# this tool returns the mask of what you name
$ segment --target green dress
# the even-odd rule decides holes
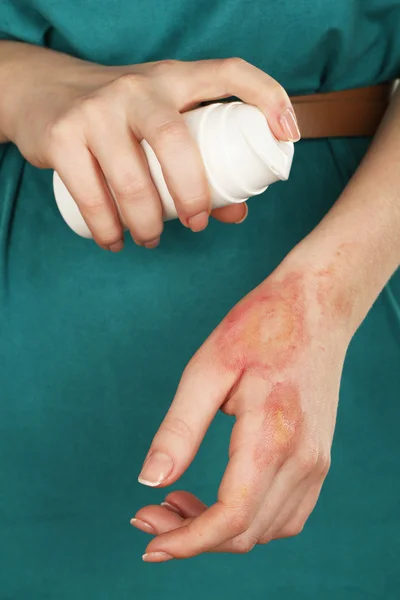
[[[176,222],[167,223],[160,248],[152,252],[138,247],[127,238],[124,252],[115,256],[74,235],[62,221],[53,199],[51,172],[38,170],[25,162],[14,145],[0,145],[0,600],[105,600],[209,598],[267,598],[273,600],[399,599],[400,595],[400,482],[399,478],[400,366],[400,272],[391,279],[353,340],[345,363],[332,467],[318,504],[301,536],[255,548],[249,555],[210,555],[158,565],[143,564],[140,557],[149,538],[129,525],[129,518],[144,504],[162,501],[165,492],[138,485],[137,476],[151,440],[168,407],[185,364],[231,307],[275,268],[291,248],[314,227],[337,198],[365,152],[369,139],[301,141],[297,146],[290,181],[272,186],[263,196],[250,201],[250,216],[239,228],[212,222],[205,232],[194,235]],[[393,78],[400,73],[400,0],[158,0],[82,0],[78,3],[58,0],[1,0],[0,5],[0,38],[21,40],[44,45],[104,64],[140,63],[167,57],[188,60],[239,55],[277,78],[290,93],[304,93],[368,85]],[[206,502],[213,502],[226,461],[231,419],[218,414],[192,467],[173,488],[190,490]]]

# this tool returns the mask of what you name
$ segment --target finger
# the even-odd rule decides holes
[[[295,507],[292,513],[284,524],[279,528],[272,532],[273,539],[278,539],[282,538],[293,537],[301,533],[307,520],[316,506],[322,487],[322,481],[314,484],[309,488],[307,495],[303,497],[302,501]]]
[[[182,526],[185,521],[181,516],[165,507],[158,505],[151,505],[141,508],[130,521],[131,524],[138,529],[150,534],[157,535],[164,533]]]
[[[260,521],[259,544],[269,543],[272,539],[275,539],[275,532],[281,528],[286,523],[290,516],[298,507],[304,499],[313,483],[314,478],[305,478],[299,482],[297,486],[293,489],[291,494],[288,494],[286,498],[274,513],[276,514],[271,514],[270,505],[267,501],[260,514]]]
[[[212,211],[211,216],[220,221],[226,223],[232,223],[239,224],[243,222],[247,217],[248,213],[248,207],[246,203],[241,204],[235,204],[225,207],[216,209]]]
[[[157,246],[163,227],[163,220],[161,200],[151,178],[147,162],[140,146],[127,124],[123,120],[114,118],[111,126],[105,115],[88,134],[88,142],[92,152],[99,162],[106,180],[111,188],[125,224],[131,232],[133,239],[138,243],[150,248]]]
[[[54,158],[55,169],[75,201],[82,215],[96,242],[105,249],[118,252],[123,246],[123,229],[115,205],[105,182],[99,165],[87,147],[72,147],[68,153],[64,152],[62,157]]]
[[[193,518],[198,516],[204,512],[208,507],[195,496],[191,493],[184,491],[174,491],[166,496],[165,500],[160,504],[172,510],[178,511],[178,513],[185,518]]]
[[[244,533],[251,525],[264,499],[266,490],[270,485],[279,467],[275,464],[271,464],[261,476],[258,468],[254,461],[254,457],[257,453],[259,438],[257,434],[259,427],[259,418],[257,414],[247,411],[240,416],[235,424],[232,434],[230,459],[219,489],[218,501],[187,525],[156,538],[148,545],[147,552],[164,552],[176,557],[187,557],[210,551],[231,539]]]
[[[237,420],[232,432],[230,448],[230,459],[218,493],[218,502],[192,521],[187,526],[156,538],[150,543],[148,551],[162,551],[176,557],[186,557],[212,550],[225,543],[239,537],[246,538],[246,551],[257,542],[257,536],[249,534],[254,528],[255,520],[269,490],[274,490],[271,502],[271,521],[279,508],[279,501],[283,502],[296,485],[296,478],[308,475],[315,465],[308,452],[306,456],[300,455],[301,468],[298,476],[297,463],[293,457],[301,439],[304,417],[298,396],[290,384],[273,384],[251,375],[243,377],[234,395],[230,400],[236,408]],[[293,466],[285,467],[289,461]],[[277,478],[282,467],[282,474]]]
[[[281,85],[269,75],[256,67],[239,58],[219,59],[199,61],[190,64],[183,62],[177,72],[184,79],[184,103],[182,101],[182,85],[172,87],[172,94],[175,90],[175,101],[184,104],[183,108],[185,110],[199,103],[204,101],[234,96],[249,104],[259,107],[265,116],[274,135],[280,140],[293,141],[300,139],[300,135],[295,114],[289,96]]]
[[[204,436],[206,431],[237,377],[235,373],[221,371],[213,360],[211,356],[203,352],[196,355],[185,370],[183,374],[174,399],[160,427],[153,440],[139,477],[139,482],[151,486],[167,485],[175,481],[185,470],[193,459]]]
[[[163,175],[169,191],[174,201],[180,221],[194,231],[201,231],[207,226],[211,207],[210,194],[204,166],[199,150],[181,114],[173,106],[169,106],[155,97],[143,98],[128,110],[129,117],[132,129],[139,139],[144,138],[153,150],[161,166]]]
[[[159,505],[151,505],[143,507],[136,513],[135,518],[131,520],[131,524],[140,529],[147,532],[159,535],[187,524],[192,519],[198,516],[207,509],[207,506],[199,500],[192,494],[182,491],[174,491]],[[172,518],[169,513],[173,514]]]
[[[249,529],[243,534],[214,549],[213,552],[247,552],[254,546],[255,542],[263,544],[275,539],[274,531],[280,529],[297,509],[308,495],[310,489],[315,489],[315,482],[319,483],[321,479],[321,471],[318,467],[318,463],[314,464],[313,458],[303,462],[299,460],[297,455],[293,455],[284,463],[274,479],[267,493],[263,504]]]
[[[297,459],[298,468],[303,468],[306,473],[309,469],[309,476],[299,483],[298,491],[293,496],[282,508],[275,520],[264,534],[264,538],[275,539],[282,536],[278,533],[286,527],[286,523],[290,521],[292,517],[298,510],[298,507],[305,501],[302,499],[312,496],[316,493],[318,498],[323,482],[328,474],[330,466],[330,453],[320,452],[318,456],[314,453],[304,453],[302,461]],[[299,498],[294,498],[298,492]]]
[[[304,479],[290,459],[282,465],[267,490],[262,504],[250,527],[242,534],[215,548],[213,552],[248,552],[263,536],[270,525],[275,521],[283,506],[289,502],[296,493],[300,484]],[[308,481],[308,488],[310,484]]]
[[[268,530],[276,527],[275,523],[279,515],[286,505],[294,505],[299,502],[298,493],[302,494],[301,499],[306,493],[315,480],[320,481],[325,471],[325,461],[319,451],[313,448],[308,439],[308,445],[304,441],[300,443],[298,449],[291,455],[275,480],[266,498],[265,505],[259,516],[259,525],[258,532],[262,543],[268,542]],[[259,532],[262,529],[264,533]]]
[[[192,494],[182,491],[175,491],[168,495],[165,500],[159,505],[155,505],[145,506],[139,510],[131,521],[131,525],[144,532],[154,535],[160,535],[189,524],[193,518],[198,516],[207,509],[207,506]]]

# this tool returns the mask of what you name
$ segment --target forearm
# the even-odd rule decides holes
[[[362,321],[375,299],[400,263],[400,94],[397,93],[379,130],[365,158],[354,176],[332,209],[317,227],[293,252],[297,259],[306,256],[312,259],[312,269],[323,272],[326,280],[331,280],[326,289],[327,297],[332,292],[337,302],[338,294],[345,299],[341,303],[349,308],[346,318],[350,319],[349,326],[354,331]]]

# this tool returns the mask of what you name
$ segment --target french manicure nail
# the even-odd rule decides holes
[[[173,512],[174,512],[180,516],[183,516],[180,510],[180,509],[166,501],[160,503],[160,505],[164,507]]]
[[[280,116],[279,121],[282,128],[288,140],[289,141],[296,142],[300,140],[301,136],[300,131],[298,127],[297,120],[294,112],[292,108],[286,108]]]
[[[193,232],[198,232],[203,230],[207,227],[209,218],[209,215],[207,211],[203,211],[203,212],[193,216],[188,219],[188,223],[190,228]]]
[[[120,240],[108,246],[108,248],[110,251],[115,253],[120,251],[124,247],[124,243],[123,240]]]
[[[152,249],[157,247],[159,245],[160,241],[160,237],[158,237],[148,242],[144,243],[144,247],[148,249]]]
[[[132,518],[130,521],[131,524],[137,528],[147,533],[151,533],[155,534],[156,533],[154,529],[150,524],[146,522],[141,519],[136,518]]]
[[[141,472],[138,478],[138,481],[143,484],[151,487],[155,487],[164,481],[168,477],[172,470],[174,465],[171,457],[164,453],[163,452],[155,451],[146,459]]]
[[[151,552],[149,553],[144,553],[142,557],[143,561],[148,562],[164,562],[173,559],[174,557],[164,552]]]

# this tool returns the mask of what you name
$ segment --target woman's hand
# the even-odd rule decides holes
[[[174,482],[190,464],[212,419],[219,408],[236,417],[231,440],[228,466],[219,489],[217,503],[208,508],[189,493],[176,491],[166,496],[167,506],[148,506],[138,511],[134,525],[157,536],[148,545],[145,560],[156,562],[175,557],[188,557],[207,551],[248,551],[256,544],[299,533],[316,502],[329,466],[342,366],[349,342],[380,292],[400,263],[400,172],[400,96],[398,92],[382,125],[361,165],[334,206],[315,229],[294,249],[271,276],[233,309],[193,358],[184,373],[175,398],[153,442],[140,478],[143,484],[164,486]]]
[[[299,533],[316,503],[330,464],[330,453],[335,423],[342,366],[351,335],[348,326],[352,311],[352,293],[337,285],[347,252],[339,247],[324,266],[314,267],[312,262],[289,256],[271,276],[237,305],[227,316],[195,355],[185,370],[174,400],[152,444],[139,479],[142,483],[152,486],[166,486],[176,481],[192,461],[209,426],[218,409],[236,417],[229,449],[229,462],[219,489],[217,502],[209,508],[189,492],[175,491],[166,496],[166,505],[145,507],[138,511],[132,524],[157,536],[148,546],[145,560],[158,562],[172,557],[181,558],[193,556],[205,551],[247,552],[255,545]]]
[[[123,246],[123,230],[117,210],[105,180],[114,192],[123,219],[137,244],[153,247],[157,246],[163,227],[161,202],[139,143],[144,137],[153,149],[160,163],[181,222],[194,231],[200,231],[207,226],[211,206],[204,166],[198,149],[180,114],[204,101],[234,96],[259,107],[265,115],[273,132],[278,138],[296,140],[299,136],[290,101],[284,89],[268,75],[241,59],[214,60],[191,62],[168,61],[121,67],[108,67],[91,64],[55,52],[14,43],[17,69],[11,60],[5,82],[9,91],[9,104],[14,107],[10,121],[0,123],[8,138],[15,142],[24,156],[35,166],[55,169],[74,198],[95,240],[104,248],[116,251]],[[227,222],[240,222],[247,215],[247,206],[239,205],[216,210],[213,216]],[[0,111],[5,111],[7,100],[3,100]]]

